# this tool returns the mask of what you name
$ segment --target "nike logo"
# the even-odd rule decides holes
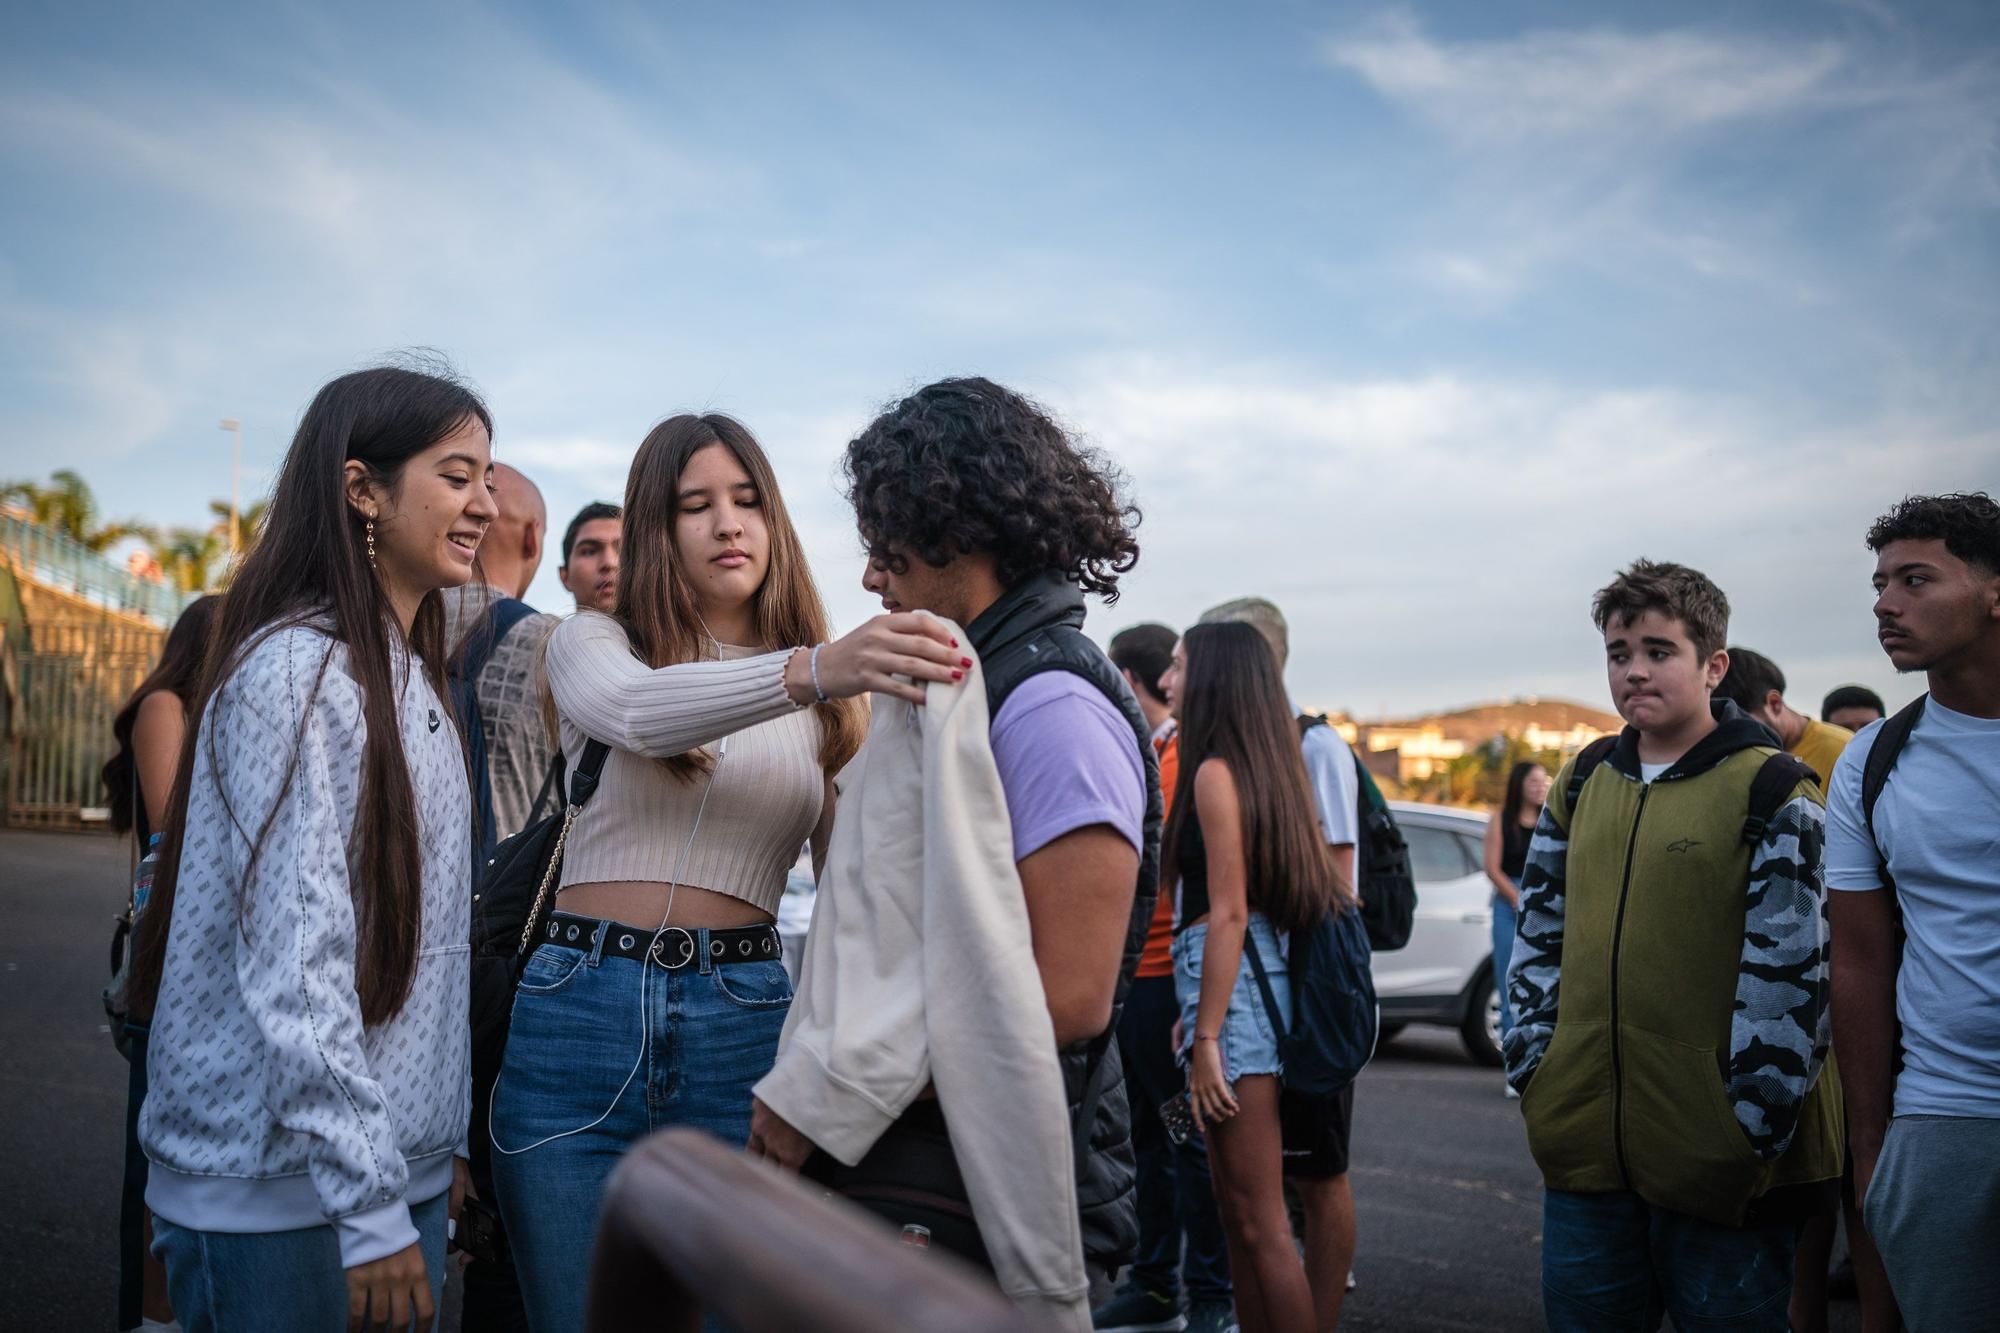
[[[428,721],[429,731],[434,734],[439,728],[441,724],[441,720],[439,714],[434,710],[429,710]]]
[[[1684,853],[1689,851],[1693,848],[1702,845],[1700,841],[1684,837],[1669,844],[1666,849],[1669,853],[1674,852]]]

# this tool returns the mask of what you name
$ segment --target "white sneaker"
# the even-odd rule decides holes
[[[1510,1083],[1503,1085],[1505,1089],[1505,1095],[1508,1099],[1515,1100],[1519,1100],[1520,1094]]]

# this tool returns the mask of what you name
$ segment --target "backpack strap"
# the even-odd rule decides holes
[[[1817,772],[1794,755],[1781,751],[1768,756],[1753,779],[1749,792],[1747,817],[1743,826],[1742,841],[1753,848],[1761,843],[1770,822],[1789,800],[1791,794],[1802,781],[1817,781]]]
[[[587,803],[594,794],[610,748],[606,743],[593,739],[587,741],[576,768],[571,775],[568,794],[570,806],[580,807]]]
[[[1565,789],[1565,806],[1569,816],[1573,822],[1577,802],[1592,773],[1609,755],[1620,739],[1616,734],[1600,737],[1580,751],[1573,763],[1569,779]]]
[[[1276,1034],[1281,1043],[1288,1034],[1290,1024],[1281,1014],[1262,959],[1252,932],[1247,927],[1244,936],[1244,945],[1262,996],[1263,1002]]]
[[[1878,864],[1884,887],[1894,886],[1875,831],[1874,812],[1890,773],[1924,710],[1928,697],[1927,693],[1906,706],[1884,723],[1872,742],[1863,767],[1861,801],[1864,824],[1877,852]]]

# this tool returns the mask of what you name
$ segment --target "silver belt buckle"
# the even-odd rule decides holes
[[[667,969],[676,969],[686,966],[696,958],[697,945],[694,935],[684,927],[668,927],[654,938],[649,951],[652,961]],[[680,952],[679,957],[669,958],[663,950],[669,938],[678,936]]]

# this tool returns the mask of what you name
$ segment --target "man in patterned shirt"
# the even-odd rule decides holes
[[[1517,1017],[1504,1045],[1508,1079],[1519,1092],[1531,1150],[1545,1178],[1542,1286],[1550,1329],[1654,1328],[1668,1311],[1677,1327],[1787,1330],[1796,1243],[1803,1219],[1832,1206],[1844,1150],[1837,1080],[1820,1078],[1830,1040],[1823,806],[1811,769],[1776,748],[1767,729],[1712,693],[1726,671],[1727,599],[1703,574],[1683,566],[1640,560],[1596,595],[1592,616],[1604,636],[1610,691],[1627,728],[1581,753],[1556,780],[1528,853],[1509,992]]]
[[[484,736],[486,784],[490,790],[491,818],[485,840],[488,847],[525,827],[556,755],[544,707],[543,648],[559,618],[534,611],[518,600],[525,593],[541,563],[547,527],[546,507],[538,488],[516,468],[495,464],[495,499],[500,514],[481,541],[473,580],[463,587],[444,591],[448,639],[455,657],[486,647],[484,663],[473,682]],[[475,629],[495,637],[488,648],[475,633]]]

